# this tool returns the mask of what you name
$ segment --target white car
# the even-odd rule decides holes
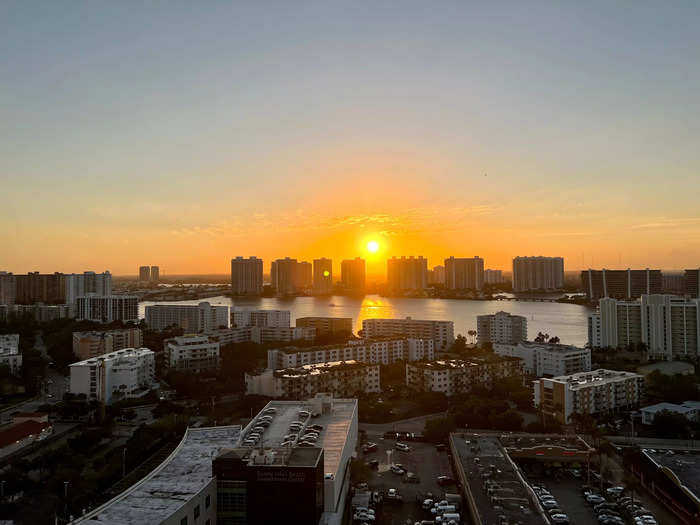
[[[395,445],[395,449],[404,452],[410,452],[410,448],[409,446],[405,444],[400,442],[396,442]]]
[[[400,475],[402,475],[405,473],[404,469],[395,465],[391,465],[390,469],[392,473]]]

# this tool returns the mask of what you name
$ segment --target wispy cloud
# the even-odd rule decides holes
[[[637,230],[654,229],[676,228],[686,226],[690,226],[696,224],[700,224],[700,217],[686,218],[669,218],[661,217],[652,222],[643,223],[632,225],[631,229]]]

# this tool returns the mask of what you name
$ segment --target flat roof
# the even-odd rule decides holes
[[[401,341],[421,340],[422,341],[432,341],[432,339],[424,338],[416,338],[393,336],[381,336],[383,337],[350,338],[344,343],[340,343],[324,345],[319,345],[304,347],[300,347],[292,345],[280,347],[272,350],[280,351],[289,354],[307,352],[312,352],[332,350],[337,350],[349,348],[355,348],[359,346],[368,346],[375,343]]]
[[[656,413],[664,411],[669,411],[679,413],[686,413],[696,411],[694,410],[698,409],[691,406],[686,406],[674,404],[672,403],[663,402],[656,404],[641,408],[640,410],[645,412]]]
[[[368,318],[363,320],[363,327],[365,323],[371,324],[377,322],[399,322],[406,323],[404,322],[427,323],[445,323],[454,324],[453,321],[445,320],[434,320],[414,319],[408,316],[404,318]]]
[[[586,351],[590,352],[590,349],[579,347],[572,345],[552,343],[541,343],[526,341],[520,341],[516,346],[522,346],[526,348],[537,348],[549,351],[560,353],[579,352]]]
[[[248,466],[278,466],[301,467],[312,467],[316,466],[322,453],[322,449],[318,447],[273,447],[264,449],[248,447],[249,448],[239,448],[224,452],[219,457],[223,458],[230,457],[240,458],[247,461]]]
[[[700,453],[684,451],[662,450],[657,450],[653,452],[649,449],[643,449],[643,453],[653,461],[658,467],[669,470],[676,479],[674,481],[682,487],[688,495],[695,499],[696,503],[700,504]]]
[[[519,523],[523,525],[541,525],[546,523],[543,517],[534,506],[523,480],[517,473],[512,462],[500,442],[498,436],[460,433],[453,433],[449,436],[456,452],[458,461],[465,475],[477,511],[483,523],[500,523],[502,515],[511,523]],[[493,503],[486,489],[491,486],[492,494],[498,501]]]
[[[100,361],[109,361],[121,358],[129,358],[138,357],[150,354],[154,354],[154,352],[147,348],[144,347],[140,348],[130,348],[122,349],[109,353],[89,358],[85,360],[72,363],[68,366],[80,366],[88,364],[95,364]]]
[[[508,356],[494,356],[487,359],[474,358],[467,360],[457,359],[439,360],[423,362],[419,361],[410,363],[412,365],[420,368],[437,370],[460,369],[494,363],[509,361],[520,361],[519,358]]]
[[[246,428],[247,430],[253,427],[260,416],[264,415],[265,409],[273,407],[276,411],[270,425],[266,429],[257,447],[278,447],[284,440],[284,436],[293,433],[289,428],[290,424],[295,421],[303,421],[304,427],[316,424],[324,426],[316,445],[324,449],[324,473],[332,473],[337,476],[338,470],[343,449],[348,438],[353,419],[357,414],[357,399],[333,399],[331,412],[304,419],[298,415],[301,410],[312,412],[312,401],[271,401],[264,408]]]
[[[211,461],[223,450],[237,447],[241,431],[240,424],[231,426],[202,428],[188,428],[182,441],[173,453],[158,467],[146,477],[113,499],[84,516],[75,520],[73,523],[108,523],[112,525],[132,525],[148,523],[155,525],[163,522],[184,505],[210,482],[212,475]]]
[[[549,379],[542,379],[540,380],[562,383],[566,384],[573,389],[585,387],[597,384],[604,384],[624,379],[637,378],[642,378],[643,376],[632,372],[601,369],[585,372],[580,372],[569,375],[559,376]]]
[[[295,377],[313,375],[320,375],[331,370],[353,369],[371,367],[380,365],[376,364],[371,364],[355,361],[357,360],[348,360],[346,361],[336,361],[305,365],[296,367],[274,370],[273,373],[275,377]]]

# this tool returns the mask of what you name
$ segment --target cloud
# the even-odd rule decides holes
[[[630,228],[635,230],[646,229],[655,229],[676,228],[700,223],[700,218],[669,218],[662,217],[656,218],[655,222],[650,222],[632,225]]]

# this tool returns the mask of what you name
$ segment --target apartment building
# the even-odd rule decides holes
[[[229,306],[212,305],[208,302],[201,302],[197,305],[163,304],[145,306],[145,322],[151,329],[161,331],[173,326],[182,328],[186,334],[199,333],[205,333],[222,328],[229,328]]]
[[[386,365],[401,361],[434,360],[434,348],[433,341],[429,339],[421,339],[387,338],[378,340],[350,340],[346,344],[318,346],[302,348],[290,347],[268,350],[268,369],[292,368],[305,365],[337,361],[356,361],[371,364],[379,364]]]
[[[259,326],[250,326],[251,341],[261,344],[276,342],[312,341],[316,338],[316,332],[315,328],[299,327],[281,327]]]
[[[428,271],[427,281],[428,285],[445,285],[446,274],[445,273],[445,267],[441,265],[437,265]]]
[[[0,305],[14,305],[16,298],[16,277],[11,273],[3,271],[0,271]]]
[[[570,423],[573,414],[606,414],[637,407],[642,396],[644,379],[642,375],[630,372],[600,369],[592,371],[579,373],[551,378],[544,378],[533,381],[534,399],[535,406],[562,423]]]
[[[70,392],[76,395],[84,394],[89,401],[96,400],[106,404],[126,399],[140,397],[148,393],[153,387],[155,383],[155,353],[146,348],[129,348],[74,363],[69,366],[70,372]]]
[[[599,270],[588,269],[581,272],[582,286],[588,299],[592,301],[608,297],[618,299],[636,299],[644,295],[661,294],[663,289],[663,279],[661,270],[652,270],[647,268],[643,270],[609,270],[605,269]]]
[[[416,320],[409,317],[403,319],[365,319],[362,323],[362,337],[367,338],[398,337],[413,339],[429,339],[433,340],[435,351],[443,351],[448,349],[454,341],[454,323],[450,321],[424,320]]]
[[[520,359],[498,356],[490,356],[486,358],[476,358],[468,360],[441,360],[425,362],[412,362],[406,363],[406,383],[409,388],[421,392],[431,391],[444,393],[448,396],[467,393],[477,386],[489,388],[497,380],[510,377],[522,377],[522,363]]]
[[[480,346],[486,343],[516,344],[527,339],[527,319],[523,316],[513,315],[503,311],[500,311],[494,314],[483,315],[477,316],[477,341]]]
[[[117,295],[105,296],[90,295],[77,297],[75,305],[75,317],[80,320],[86,320],[104,323],[110,323],[115,321],[130,322],[138,322],[138,297],[134,296]]]
[[[452,290],[482,290],[484,282],[484,260],[477,256],[470,258],[460,258],[450,257],[444,260],[445,274],[445,288]]]
[[[380,392],[380,365],[374,365],[351,360],[305,365],[298,367],[272,370],[267,369],[258,374],[245,374],[246,395],[261,395],[278,398],[297,399],[305,399],[320,393],[329,393],[336,397],[356,397],[363,393],[373,393]]]
[[[146,282],[150,281],[150,266],[140,266],[139,269],[139,281]]]
[[[328,258],[313,259],[313,293],[319,295],[330,295],[333,290],[333,279],[332,260]]]
[[[684,273],[684,277],[685,295],[691,298],[700,298],[700,269],[686,269]]]
[[[160,270],[159,266],[151,266],[150,269],[150,281],[156,283],[160,282]]]
[[[502,270],[486,269],[484,272],[484,283],[492,285],[497,284],[501,284],[505,282],[503,277]]]
[[[352,324],[352,318],[318,317],[305,317],[296,319],[296,326],[299,327],[316,328],[316,336],[343,335],[351,336],[353,327]]]
[[[519,292],[538,291],[548,291],[561,290],[564,285],[564,259],[560,257],[527,256],[529,257],[515,257],[513,260],[513,291],[517,293]]]
[[[205,371],[216,370],[221,366],[220,351],[220,343],[205,335],[190,335],[172,338],[164,341],[165,359],[166,366],[170,369],[185,372],[199,373]]]
[[[246,258],[239,256],[231,260],[231,291],[234,296],[258,296],[262,295],[263,287],[263,260],[253,256]]]
[[[587,372],[591,370],[591,348],[583,348],[567,345],[521,341],[516,344],[494,344],[493,350],[495,354],[521,359],[523,363],[523,371],[527,374],[539,377],[547,376],[552,377],[572,374],[582,372]]]
[[[387,286],[389,291],[394,292],[399,292],[422,291],[427,287],[427,260],[421,256],[417,257],[408,257],[402,256],[401,258],[393,257],[387,261]]]
[[[0,366],[8,367],[7,368],[12,375],[19,375],[22,367],[22,355],[19,348],[19,334],[0,334]]]
[[[112,276],[110,272],[96,273],[91,271],[87,271],[81,274],[67,274],[64,276],[65,282],[65,303],[75,307],[78,297],[91,295],[102,296],[112,296]]]
[[[0,320],[5,320],[14,315],[19,317],[28,316],[32,317],[36,321],[42,323],[58,319],[70,318],[74,316],[73,308],[68,304],[55,305],[35,304],[29,305],[16,304],[12,305],[0,305]]]
[[[65,277],[62,273],[46,274],[41,274],[38,272],[31,272],[25,275],[15,275],[15,287],[16,292],[15,303],[19,304],[28,305],[37,303],[52,304],[66,304],[65,289]]]
[[[598,310],[588,316],[589,336],[589,344],[595,348],[624,348],[642,343],[646,346],[649,358],[666,360],[683,359],[696,359],[700,354],[700,299],[687,299],[670,295],[642,295],[638,301],[621,301],[610,298],[600,299]]]
[[[234,344],[248,342],[252,341],[251,336],[251,331],[252,327],[231,327],[233,328],[217,329],[209,331],[207,333],[212,341],[219,342],[220,346],[224,346],[230,344]]]
[[[291,312],[287,310],[234,310],[231,314],[231,318],[232,326],[237,327],[248,327],[252,326],[265,327],[284,327],[289,328],[291,320]]]
[[[349,293],[362,293],[365,291],[366,279],[366,269],[365,260],[358,257],[350,260],[343,260],[341,263],[341,285],[343,290]]]
[[[138,328],[126,328],[106,331],[87,331],[73,332],[73,352],[79,359],[84,360],[126,348],[140,348],[143,344],[142,331]]]

